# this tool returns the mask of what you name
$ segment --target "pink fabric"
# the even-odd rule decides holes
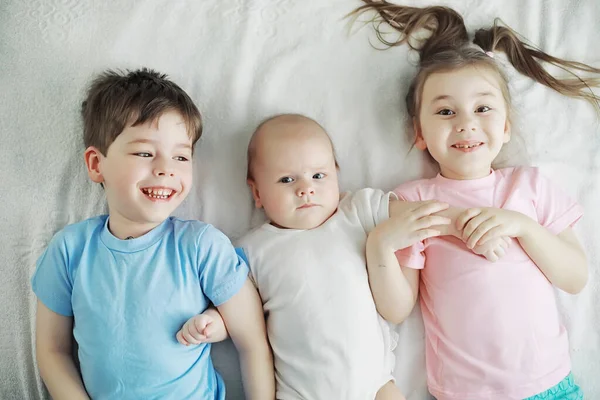
[[[421,269],[420,298],[426,333],[426,355],[429,391],[439,400],[454,399],[521,399],[541,392],[560,382],[571,371],[567,334],[559,319],[552,286],[514,238],[506,255],[499,262],[491,263],[473,253],[458,239],[446,236],[430,239],[396,253],[401,266]],[[440,175],[433,179],[410,182],[400,186],[395,191],[399,198],[409,201],[436,199],[460,208],[481,207],[497,207],[521,212],[529,216],[554,233],[558,234],[575,223],[583,215],[580,206],[556,188],[534,168],[509,168],[493,171],[485,178],[463,181],[446,179]]]

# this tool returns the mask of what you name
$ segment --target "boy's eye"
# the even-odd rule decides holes
[[[315,179],[321,179],[325,178],[325,174],[321,173],[318,173],[314,174],[312,178]]]
[[[452,110],[448,109],[443,109],[439,111],[436,113],[440,115],[447,116],[454,115],[455,114]]]
[[[477,108],[476,112],[481,113],[485,113],[491,110],[491,108],[487,106],[481,106]]]
[[[137,152],[139,153],[134,153],[134,155],[145,158],[148,157],[152,157],[152,154],[147,152]]]
[[[279,182],[282,183],[286,184],[289,183],[293,182],[293,178],[289,177],[283,177],[281,178],[280,178]]]
[[[185,162],[190,160],[186,157],[182,156],[178,156],[174,157],[175,160]]]

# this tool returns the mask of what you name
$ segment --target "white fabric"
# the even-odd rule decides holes
[[[317,400],[336,399],[359,400],[374,399],[376,392],[392,378],[392,353],[396,338],[391,338],[389,326],[378,316],[370,290],[366,268],[365,249],[367,235],[379,222],[388,218],[390,194],[394,199],[394,194],[372,189],[362,189],[353,194],[347,193],[342,198],[337,212],[319,227],[308,230],[282,229],[266,223],[242,238],[240,244],[248,258],[252,277],[262,299],[269,339],[274,354],[277,384],[277,398],[283,400]]]
[[[34,353],[35,300],[29,282],[36,260],[54,233],[65,225],[105,212],[102,189],[88,180],[83,163],[79,106],[86,86],[93,74],[109,68],[149,66],[166,72],[191,94],[205,117],[205,133],[196,150],[195,187],[176,215],[206,220],[235,239],[263,221],[262,213],[254,209],[245,181],[245,153],[250,134],[260,120],[278,112],[301,112],[319,120],[332,136],[341,168],[342,190],[376,187],[389,190],[410,179],[433,176],[433,170],[417,150],[410,151],[410,135],[405,128],[404,96],[416,67],[404,46],[382,51],[372,29],[355,24],[350,34],[344,15],[362,3],[358,0],[80,0],[1,0],[0,11],[0,301],[0,399],[48,399],[37,374]],[[569,333],[574,375],[590,399],[600,398],[600,286],[599,271],[600,183],[600,121],[589,104],[563,97],[509,70],[513,100],[517,112],[515,124],[523,138],[512,143],[512,150],[526,149],[531,158],[510,161],[534,164],[580,202],[586,213],[576,229],[590,258],[590,283],[578,296],[558,294],[563,318]],[[600,2],[596,0],[406,0],[401,3],[412,5],[441,4],[453,6],[464,15],[470,34],[498,17],[549,53],[600,66]],[[400,326],[395,375],[408,400],[426,400],[423,329],[418,312]],[[216,345],[213,354],[227,384],[229,399],[242,399],[239,369],[232,344]]]

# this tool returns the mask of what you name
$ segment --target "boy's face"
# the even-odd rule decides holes
[[[505,143],[509,141],[510,135],[506,104],[498,81],[499,77],[493,72],[483,68],[469,67],[447,72],[435,73],[428,77],[423,88],[422,101],[419,122],[415,127],[417,134],[416,147],[423,149],[427,148],[432,156],[439,164],[443,176],[452,179],[474,179],[489,175],[491,165]]]
[[[253,162],[253,179],[249,180],[256,206],[262,207],[273,225],[283,228],[296,229],[310,229],[318,227],[336,211],[339,203],[339,190],[337,172],[332,146],[325,132],[315,124],[304,122],[281,124],[274,123],[269,129],[273,132],[265,132],[256,142],[256,156]]]
[[[168,110],[155,121],[136,126],[128,126],[109,147],[105,157],[99,152],[94,153],[97,158],[96,168],[89,175],[94,181],[103,183],[108,201],[111,231],[116,237],[138,236],[154,228],[166,219],[180,204],[188,194],[192,184],[192,142],[187,132],[185,123],[178,112]],[[93,147],[86,150],[86,159],[90,171],[89,152],[94,152]]]

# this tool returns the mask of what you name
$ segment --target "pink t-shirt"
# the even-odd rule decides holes
[[[494,264],[473,253],[457,238],[445,236],[428,240],[396,253],[401,266],[421,269],[420,298],[426,334],[426,359],[429,391],[439,400],[522,399],[544,391],[561,381],[571,371],[567,333],[559,318],[552,285],[514,239],[504,257]],[[398,187],[395,192],[401,199],[412,201],[436,199],[460,208],[493,207],[518,211],[534,219],[553,233],[558,234],[575,223],[582,215],[582,208],[542,176],[537,168],[521,168],[497,169],[485,178],[473,180],[450,180],[439,175],[435,178],[409,182]]]

